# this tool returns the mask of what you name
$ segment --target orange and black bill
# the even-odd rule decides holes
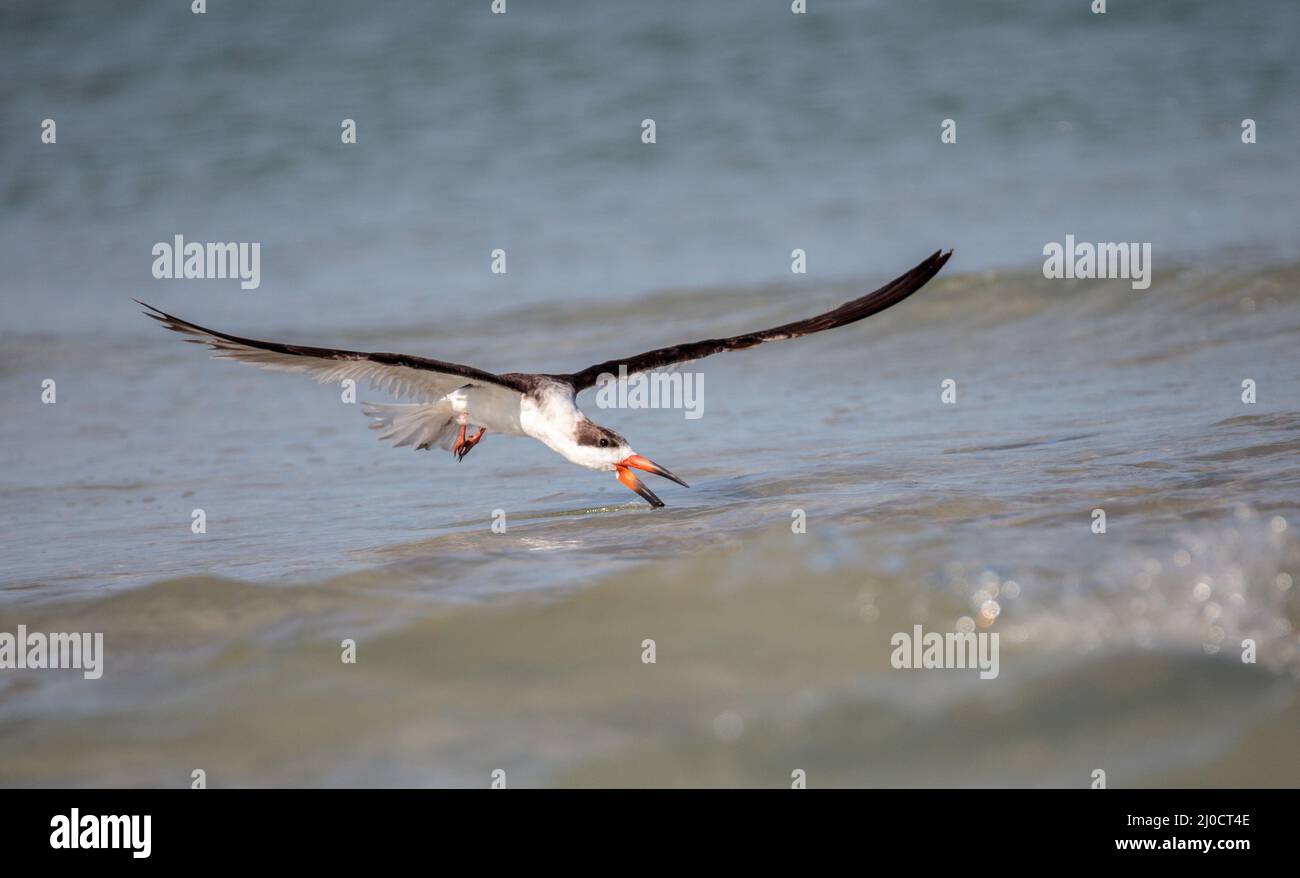
[[[634,468],[649,472],[671,480],[685,487],[689,487],[684,481],[659,465],[640,455],[632,455],[615,465],[617,477],[622,484],[639,495],[654,507],[662,507],[666,505],[646,486],[640,480],[629,468]]]

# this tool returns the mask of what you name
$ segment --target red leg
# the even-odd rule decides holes
[[[452,450],[456,456],[458,461],[462,460],[481,440],[486,432],[485,428],[481,427],[476,435],[468,439],[465,437],[466,429],[462,424],[459,437]]]

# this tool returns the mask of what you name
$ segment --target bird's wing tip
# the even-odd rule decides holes
[[[945,251],[942,249],[936,251],[926,262],[933,265],[936,273],[946,264],[955,252],[953,248],[950,248]]]
[[[147,316],[157,319],[161,319],[168,316],[164,311],[141,300],[132,297],[132,301],[139,305],[146,310],[141,312]]]

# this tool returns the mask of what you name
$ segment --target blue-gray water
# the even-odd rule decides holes
[[[1297,542],[1300,136],[1300,11],[1275,2],[1114,4],[1099,17],[1083,2],[814,3],[807,17],[775,4],[510,3],[503,17],[478,4],[218,3],[196,17],[185,4],[13,3],[0,8],[0,448],[0,630],[104,631],[105,676],[0,669],[0,783],[183,785],[201,767],[212,785],[487,783],[494,768],[521,784],[784,784],[801,767],[812,785],[1086,785],[1099,767],[1112,785],[1296,783]],[[423,354],[493,369],[562,371],[658,345],[785,322],[857,295],[943,246],[958,252],[938,280],[896,310],[835,333],[702,362],[705,412],[588,410],[693,485],[660,490],[669,507],[652,513],[607,475],[576,469],[535,443],[491,436],[465,460],[380,446],[336,388],[211,360],[141,317],[132,296],[222,330],[292,341]],[[889,636],[918,624],[950,631],[968,617],[1003,637],[999,679],[891,669]],[[178,233],[193,241],[261,241],[261,283],[153,280],[151,248]],[[1064,239],[1151,242],[1154,282],[1044,280],[1041,248]],[[808,251],[808,274],[790,274],[792,249]],[[508,274],[489,272],[493,249],[507,250]],[[358,143],[340,143],[342,119],[357,120]],[[657,144],[640,143],[643,118],[657,120]],[[57,144],[41,144],[42,119],[57,120]],[[356,665],[339,661],[343,638],[358,642]],[[207,534],[190,533],[192,509],[206,510]],[[940,143],[942,119],[957,121],[957,143]],[[1258,143],[1241,143],[1242,119],[1256,120]],[[944,379],[957,381],[957,405],[939,401]],[[1092,509],[1107,510],[1107,533],[1092,533]],[[57,381],[57,403],[41,404],[44,379]],[[657,663],[641,663],[644,639],[657,641]],[[791,533],[793,510],[807,513],[807,534]]]

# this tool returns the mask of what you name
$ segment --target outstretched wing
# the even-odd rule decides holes
[[[947,253],[938,251],[914,268],[875,291],[820,315],[769,329],[726,338],[710,339],[654,350],[627,358],[610,360],[590,366],[575,374],[552,376],[572,384],[578,392],[595,385],[602,374],[618,375],[621,365],[628,375],[667,367],[725,351],[743,350],[765,342],[799,337],[856,322],[897,304],[925,285],[944,265],[953,254],[950,249]]]
[[[516,392],[524,392],[528,387],[515,376],[498,375],[468,366],[410,355],[391,353],[372,353],[295,345],[241,338],[202,327],[135,300],[147,309],[146,314],[171,330],[190,336],[186,341],[207,345],[216,352],[213,357],[231,359],[267,369],[308,374],[321,383],[339,382],[350,378],[358,382],[369,381],[371,387],[424,401],[435,400],[463,385],[474,383],[504,387]]]

